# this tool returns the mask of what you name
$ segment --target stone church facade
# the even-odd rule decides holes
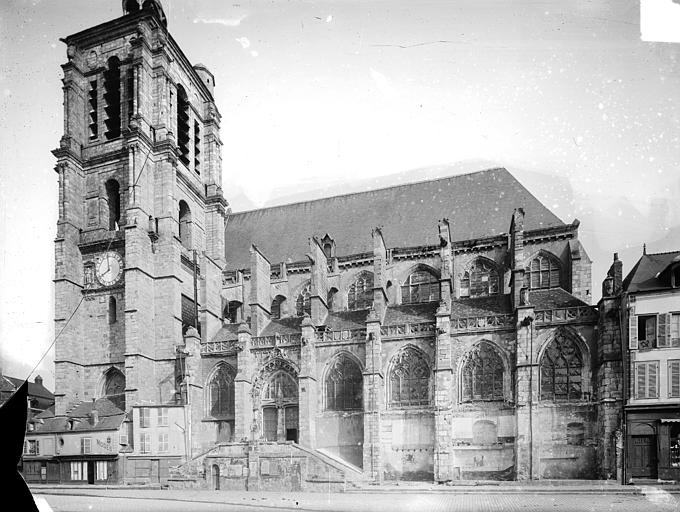
[[[59,217],[55,250],[55,328],[62,332],[56,344],[56,405],[50,433],[84,402],[103,403],[121,418],[115,461],[118,481],[162,481],[217,488],[313,488],[315,484],[355,479],[444,481],[461,479],[608,478],[616,474],[614,434],[620,426],[617,369],[605,363],[598,342],[598,311],[591,303],[591,262],[578,237],[579,222],[563,223],[503,168],[436,180],[233,214],[222,192],[220,115],[213,97],[214,77],[204,65],[192,66],[170,34],[159,1],[123,1],[124,16],[66,38],[68,61],[64,66],[64,134],[55,152],[59,182]]]

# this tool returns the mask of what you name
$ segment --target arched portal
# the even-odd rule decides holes
[[[296,379],[283,369],[272,374],[263,388],[261,397],[262,419],[262,433],[265,440],[278,442],[289,441],[298,442],[299,423],[298,388]]]
[[[293,441],[298,443],[299,431],[298,406],[299,402],[297,377],[298,371],[295,365],[278,353],[270,357],[262,367],[253,387],[253,399],[256,412],[260,418],[259,425],[260,436],[266,441],[277,442]]]

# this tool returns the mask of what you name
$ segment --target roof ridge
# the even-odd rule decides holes
[[[679,250],[675,250],[663,252],[653,253],[647,253],[643,255],[649,256],[664,255],[676,253],[680,253],[680,248]]]
[[[504,167],[493,167],[490,168],[437,178],[426,179],[382,187],[366,190],[322,197],[314,199],[302,200],[292,202],[278,205],[256,208],[237,212],[233,212],[228,215],[231,216],[249,213],[266,210],[316,202],[331,199],[363,194],[380,191],[421,184],[447,180],[454,178],[462,177],[494,171],[504,171],[514,178],[530,195],[536,199],[530,191],[525,187]]]

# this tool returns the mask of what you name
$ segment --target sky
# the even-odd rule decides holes
[[[593,1],[463,0],[454,1],[356,0],[281,1],[163,0],[170,31],[192,62],[205,64],[216,76],[215,100],[222,115],[223,191],[234,211],[339,193],[504,166],[565,222],[581,220],[580,237],[593,262],[593,292],[596,300],[614,251],[620,253],[626,273],[640,257],[645,242],[649,253],[680,249],[680,44],[640,38],[640,6],[638,0]],[[54,338],[53,270],[57,212],[57,177],[51,150],[57,147],[63,128],[61,66],[66,60],[66,47],[58,39],[122,15],[121,0],[3,0],[0,10],[0,360],[5,374],[25,378]],[[51,351],[37,369],[50,388],[55,380]],[[672,15],[680,15],[680,2],[657,0]]]

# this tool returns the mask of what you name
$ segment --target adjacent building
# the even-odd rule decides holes
[[[603,288],[603,295],[608,296],[615,307],[608,326],[621,331],[624,342],[624,356],[623,379],[625,402],[625,480],[641,479],[680,480],[680,251],[652,254],[645,251],[626,278],[622,279],[622,264],[616,257]]]

